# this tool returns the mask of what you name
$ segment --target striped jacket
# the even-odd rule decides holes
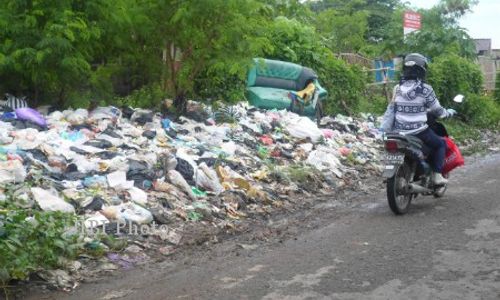
[[[3,102],[2,105],[7,108],[13,110],[20,108],[28,107],[28,102],[26,102],[25,97],[19,98],[17,98],[9,94],[6,94],[7,98],[7,100],[5,101],[1,101]]]
[[[394,101],[389,104],[385,114],[382,126],[386,131],[397,131],[406,134],[417,134],[423,131],[428,127],[427,123],[427,113],[428,111],[440,118],[448,117],[448,113],[440,104],[432,87],[428,84],[415,80],[407,80],[395,88],[395,94]]]

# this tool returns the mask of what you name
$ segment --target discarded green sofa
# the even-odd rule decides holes
[[[323,102],[327,96],[327,91],[319,84],[317,75],[312,69],[288,62],[258,58],[256,58],[253,65],[248,74],[246,91],[245,95],[250,104],[257,107],[267,109],[288,109],[305,115],[319,117],[323,116]],[[290,91],[300,91],[312,80],[315,85],[317,96],[300,110],[296,107],[294,107],[288,95]]]

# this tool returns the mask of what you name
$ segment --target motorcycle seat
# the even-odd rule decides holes
[[[393,134],[388,134],[386,139],[395,139],[403,141],[407,143],[417,149],[421,151],[425,155],[423,156],[427,156],[431,153],[431,149],[428,146],[424,144],[422,140],[421,140],[417,137],[409,135]]]
[[[423,142],[417,137],[409,135],[393,134],[388,134],[387,137],[389,139],[395,139],[404,141],[410,144],[419,148],[422,148],[423,144]]]

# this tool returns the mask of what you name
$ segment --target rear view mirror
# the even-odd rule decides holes
[[[457,95],[453,98],[453,101],[457,103],[462,103],[464,99],[464,95],[459,94]]]

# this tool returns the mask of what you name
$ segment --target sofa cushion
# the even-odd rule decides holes
[[[256,71],[257,76],[270,77],[275,78],[279,78],[294,81],[298,79],[302,71],[303,67],[299,65],[293,63],[273,60],[263,59],[255,59]]]
[[[257,76],[255,80],[255,84],[254,85],[258,87],[266,87],[297,91],[296,81],[292,80],[285,79],[273,77]]]
[[[246,91],[247,98],[251,105],[261,108],[272,109],[285,109],[290,107],[290,101],[288,97],[289,90],[281,89],[266,87],[249,87]]]

